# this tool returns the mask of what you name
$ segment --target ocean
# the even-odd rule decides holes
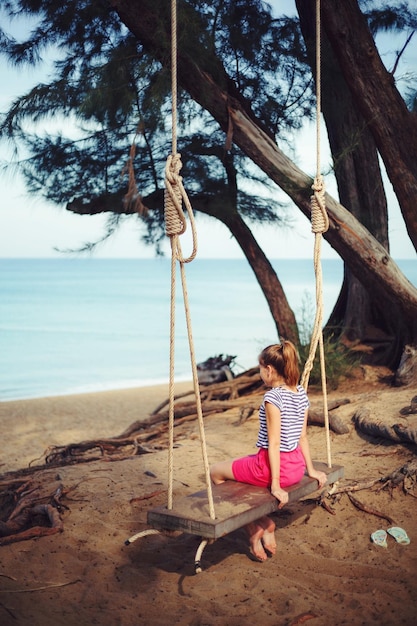
[[[169,380],[171,259],[105,259],[65,257],[50,259],[0,259],[0,401],[117,389],[165,383]],[[197,363],[221,354],[235,356],[234,372],[238,373],[256,365],[258,352],[266,345],[277,340],[275,326],[260,288],[246,260],[197,259],[185,266],[194,346]],[[289,302],[299,322],[314,320],[315,282],[313,263],[309,260],[276,260],[272,263],[282,283]],[[180,277],[177,276],[176,295],[175,376],[177,381],[191,380],[191,367]],[[342,280],[343,266],[341,260],[322,259],[324,319],[328,318],[338,295]],[[414,259],[397,262],[413,284],[417,286],[417,264]]]

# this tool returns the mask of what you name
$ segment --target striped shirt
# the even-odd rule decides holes
[[[281,431],[280,452],[290,452],[297,448],[304,423],[305,412],[309,405],[309,401],[306,393],[302,385],[297,385],[297,393],[283,387],[276,387],[269,390],[265,393],[263,401],[259,411],[259,430],[257,443],[257,447],[263,448],[267,449],[269,444],[265,406],[265,401],[274,405],[280,410],[281,418]]]

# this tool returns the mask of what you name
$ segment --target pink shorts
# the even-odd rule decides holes
[[[260,448],[258,453],[234,460],[232,464],[232,469],[234,477],[236,481],[264,487],[269,487],[271,484],[271,476],[268,452],[267,449]],[[299,482],[305,473],[305,463],[304,456],[298,446],[293,452],[280,452],[280,485],[283,489]]]

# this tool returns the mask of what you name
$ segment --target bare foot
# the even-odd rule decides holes
[[[275,523],[268,517],[264,517],[260,522],[264,530],[262,541],[263,546],[267,552],[268,552],[273,556],[276,552],[275,527]]]
[[[262,538],[264,534],[264,529],[261,525],[256,522],[247,525],[247,530],[249,534],[250,552],[254,559],[260,562],[264,562],[268,558],[263,546],[262,542]]]

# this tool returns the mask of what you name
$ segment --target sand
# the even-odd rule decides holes
[[[414,625],[417,617],[417,489],[411,480],[406,483],[408,494],[400,487],[389,490],[364,489],[355,493],[356,499],[393,519],[412,538],[409,546],[399,545],[389,536],[387,549],[370,542],[371,532],[392,525],[385,519],[357,509],[345,494],[331,504],[334,514],[312,503],[291,505],[272,517],[276,523],[277,554],[264,563],[250,561],[244,530],[238,530],[206,547],[202,558],[203,572],[195,576],[193,562],[199,539],[189,534],[147,536],[126,547],[125,539],[147,527],[146,510],[166,503],[167,483],[167,455],[163,440],[153,442],[154,452],[119,461],[103,460],[40,471],[39,485],[64,486],[63,533],[0,546],[0,624],[26,626],[114,626],[163,625],[199,626],[292,625],[308,622],[314,626],[345,625]],[[168,395],[166,386],[130,390],[0,403],[3,447],[0,470],[3,474],[26,467],[50,446],[117,435],[134,421],[145,417]],[[345,477],[338,486],[382,477],[416,458],[414,447],[373,439],[357,432],[351,420],[353,413],[365,405],[372,415],[392,423],[415,424],[417,415],[401,416],[399,410],[409,404],[417,389],[395,388],[380,380],[379,371],[365,369],[360,379],[345,382],[338,390],[329,392],[329,398],[349,398],[351,402],[336,410],[350,431],[344,435],[330,434],[332,462],[345,467]],[[210,463],[254,451],[257,429],[256,414],[239,426],[237,410],[205,417],[205,432]],[[178,429],[174,459],[174,498],[204,488],[204,476],[197,424],[191,421]],[[326,460],[325,430],[319,426],[308,427],[313,458]],[[320,402],[320,391],[310,390],[311,401]],[[190,383],[180,383],[177,393],[192,387]],[[36,483],[37,474],[29,478]]]

